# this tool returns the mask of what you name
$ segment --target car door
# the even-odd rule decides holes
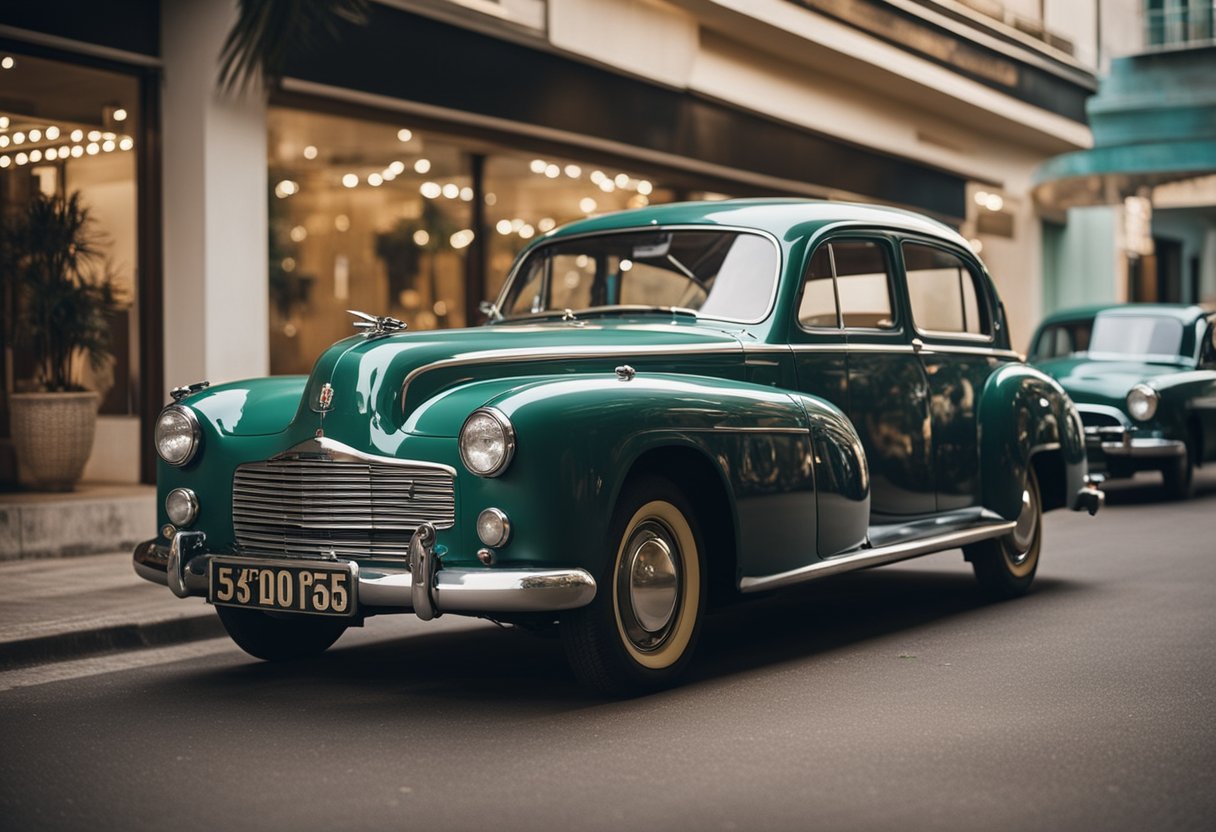
[[[987,378],[1003,360],[994,355],[995,304],[986,280],[978,265],[965,253],[937,240],[904,238],[899,247],[915,337],[914,348],[928,381],[937,511],[943,512],[981,505],[977,410]]]
[[[1216,379],[1208,378],[1199,385],[1200,389],[1197,396],[1191,401],[1190,405],[1200,428],[1202,461],[1216,460]],[[1203,331],[1200,347],[1198,368],[1209,373],[1216,373],[1216,318],[1209,318],[1207,326]]]
[[[791,329],[800,389],[833,402],[848,415],[861,438],[869,466],[871,497],[871,526],[934,512],[936,505],[926,376],[915,355],[893,291],[894,251],[891,239],[882,234],[854,232],[824,240],[810,256],[798,307],[798,321]]]

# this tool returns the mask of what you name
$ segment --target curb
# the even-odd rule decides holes
[[[223,636],[225,632],[219,618],[208,609],[206,615],[192,615],[142,623],[120,624],[92,629],[80,630],[0,643],[0,670],[8,670],[35,665],[89,657],[100,654],[179,644]]]

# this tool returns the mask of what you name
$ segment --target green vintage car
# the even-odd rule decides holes
[[[1034,338],[1031,360],[1041,369],[1059,381],[1077,405],[1084,424],[1090,469],[1114,478],[1128,477],[1141,470],[1161,470],[1167,495],[1183,499],[1192,493],[1194,467],[1216,457],[1216,314],[1197,306],[1177,304],[1131,304],[1064,311],[1044,320]],[[1047,357],[1053,344],[1063,343],[1058,328],[1067,322],[1082,328],[1087,317],[1092,331],[1082,349]]]
[[[1042,510],[1099,508],[1102,495],[1088,482],[1080,418],[1059,385],[1011,351],[1004,312],[984,268],[955,231],[905,211],[827,202],[764,200],[668,205],[577,221],[538,240],[520,255],[483,327],[407,334],[395,319],[360,315],[360,332],[323,352],[310,375],[181,388],[158,420],[160,530],[134,552],[136,572],[180,595],[205,595],[237,644],[269,661],[317,654],[370,615],[409,612],[423,619],[455,613],[559,632],[576,676],[603,692],[636,693],[670,684],[687,668],[705,612],[750,594],[962,546],[984,590],[1001,598],[1026,592],[1039,564]]]

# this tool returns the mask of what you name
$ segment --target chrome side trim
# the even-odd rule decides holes
[[[960,345],[946,345],[935,343],[927,343],[925,351],[952,354],[974,355],[986,357],[1004,358],[1010,360],[1023,361],[1024,357],[1016,351],[991,347]]]
[[[792,344],[788,347],[795,352],[813,352],[836,353],[861,352],[911,353],[918,352],[911,344],[888,344],[840,343],[804,344]],[[924,354],[940,353],[972,355],[1020,361],[1024,360],[1023,356],[1015,351],[989,347],[960,345],[943,345],[935,343],[926,343],[920,352]],[[756,347],[745,347],[745,352],[762,351]]]
[[[854,570],[896,562],[1001,536],[1012,531],[1017,523],[1013,521],[999,521],[952,533],[893,544],[885,547],[863,550],[773,575],[742,578],[739,583],[740,591],[746,593],[776,589]]]
[[[693,432],[742,433],[773,434],[787,434],[806,435],[810,433],[809,428],[801,427],[765,427],[716,425],[709,429],[701,428],[684,429]]]
[[[635,358],[640,355],[673,355],[693,353],[742,355],[742,346],[736,342],[731,344],[691,344],[678,346],[652,345],[639,345],[625,348],[616,346],[586,347],[578,350],[560,351],[539,351],[533,348],[490,350],[464,354],[457,357],[435,361],[416,368],[407,374],[402,384],[401,401],[405,402],[410,384],[423,374],[436,370],[480,364],[487,364],[593,358]]]

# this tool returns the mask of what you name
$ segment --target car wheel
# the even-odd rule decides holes
[[[605,567],[599,577],[599,590],[592,604],[567,614],[561,622],[561,634],[569,662],[579,680],[596,691],[612,695],[636,695],[672,685],[686,669],[695,647],[706,597],[703,554],[705,549],[694,512],[683,494],[668,480],[647,476],[626,485],[612,519]]]
[[[312,657],[323,653],[341,636],[347,627],[346,622],[322,617],[290,614],[276,617],[263,611],[217,606],[216,611],[227,633],[238,646],[250,655],[268,661],[280,661]]]
[[[1193,495],[1195,459],[1194,446],[1193,442],[1187,441],[1185,445],[1185,453],[1179,457],[1175,463],[1162,470],[1166,496],[1170,499],[1177,500],[1188,499]]]
[[[984,541],[964,547],[965,556],[972,564],[975,575],[983,591],[993,598],[1012,598],[1027,592],[1035,577],[1040,554],[1042,535],[1042,508],[1040,491],[1033,468],[1028,468],[1026,483],[1022,497],[1022,505],[1013,530],[1004,536]]]

